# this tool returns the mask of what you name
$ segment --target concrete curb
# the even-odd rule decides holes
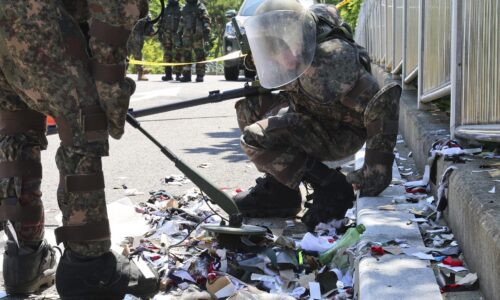
[[[492,181],[488,174],[482,173],[472,173],[471,170],[479,170],[479,165],[485,163],[491,163],[491,161],[476,159],[474,161],[463,164],[454,164],[458,169],[451,174],[448,193],[449,205],[445,212],[445,216],[462,249],[471,272],[477,272],[479,279],[481,290],[486,299],[498,299],[500,292],[500,242],[500,198],[497,194],[500,189],[500,183]],[[413,152],[413,157],[418,168],[422,173],[428,161],[428,152],[434,142],[440,138],[449,138],[449,119],[445,114],[417,109],[417,95],[415,90],[404,90],[401,98],[399,130],[403,135],[406,143]],[[371,65],[380,85],[394,80],[378,66]],[[431,174],[431,179],[435,178],[439,181],[441,175],[451,163],[444,161],[442,158],[438,160],[435,174]],[[496,185],[497,193],[492,194],[487,192]]]
[[[432,269],[429,262],[404,254],[397,255],[385,254],[378,258],[368,256],[360,259],[356,267],[357,273],[357,288],[359,299],[364,300],[368,299],[379,300],[420,299],[441,300],[442,297]],[[404,239],[411,248],[425,247],[417,223],[408,224],[408,220],[415,217],[407,211],[418,205],[412,204],[399,205],[404,209],[393,211],[378,210],[379,206],[391,204],[394,196],[404,195],[405,191],[403,186],[390,186],[379,197],[362,197],[357,200],[357,224],[365,224],[366,230],[362,236],[360,246],[368,242],[384,242],[395,239]],[[399,172],[395,163],[393,169],[393,177],[399,178]]]

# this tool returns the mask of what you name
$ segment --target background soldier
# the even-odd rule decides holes
[[[174,47],[175,41],[175,36],[178,29],[181,16],[181,8],[178,0],[169,0],[164,12],[164,15],[160,24],[158,34],[159,34],[159,38],[164,50],[163,62],[167,63],[176,62],[181,62],[181,47]],[[163,81],[172,80],[172,67],[168,65],[165,69],[165,76],[161,77]],[[174,72],[176,76],[176,80],[180,80],[180,76],[182,71],[182,66],[174,66]]]
[[[3,261],[3,272],[6,291],[10,294],[31,294],[43,285],[53,283],[55,275],[57,289],[62,299],[122,299],[126,293],[143,296],[157,293],[158,278],[145,278],[134,261],[111,251],[110,231],[106,207],[101,157],[108,155],[108,134],[117,139],[122,136],[131,93],[134,82],[125,78],[127,50],[126,44],[131,29],[137,20],[147,14],[147,2],[142,0],[110,1],[106,0],[66,1],[66,5],[79,3],[70,8],[71,16],[58,1],[8,0],[0,3],[0,220],[13,224],[13,230],[5,230],[8,234]],[[39,153],[47,147],[45,133],[45,114],[56,118],[61,143],[56,155],[56,162],[61,177],[56,197],[63,216],[63,225],[55,230],[57,243],[64,243],[65,251],[55,272],[55,252],[44,239],[44,212],[40,189],[42,173]],[[88,28],[89,44],[79,26],[87,22],[92,21],[81,28]],[[92,58],[89,57],[89,47],[92,51]]]
[[[186,4],[182,10],[181,15],[181,19],[177,35],[178,37],[176,43],[177,46],[182,45],[183,53],[183,62],[193,62],[192,51],[195,53],[195,62],[203,61],[206,59],[206,55],[211,48],[210,33],[210,18],[207,10],[203,3],[197,0],[186,0]],[[197,63],[196,66],[196,82],[203,82],[203,78],[205,74],[205,64]],[[191,82],[191,65],[187,65],[183,67],[181,82]]]
[[[142,55],[142,51],[146,37],[154,35],[154,29],[151,23],[150,24],[151,18],[149,15],[147,17],[140,19],[134,27],[132,32],[127,43],[127,48],[129,52],[135,60],[141,61],[143,57]],[[141,65],[135,65],[135,70],[138,75],[138,81],[147,81],[148,79],[145,75],[148,71]]]
[[[312,204],[306,203],[309,208],[301,220],[313,231],[317,223],[343,218],[348,208],[352,207],[354,199],[353,186],[366,196],[376,195],[385,189],[392,180],[393,153],[398,127],[399,100],[401,89],[396,83],[380,89],[370,70],[370,61],[366,51],[352,40],[351,32],[347,25],[343,24],[334,6],[320,4],[312,6],[307,10],[295,0],[266,0],[257,9],[257,14],[245,21],[245,29],[260,82],[265,88],[281,88],[283,92],[240,101],[236,103],[239,124],[242,131],[241,146],[259,170],[268,174],[263,178],[259,178],[254,189],[235,195],[235,202],[244,215],[293,216],[301,210],[300,182],[304,182],[313,187]],[[354,154],[366,143],[367,148],[363,168],[346,176],[337,170],[328,168],[322,161],[341,160]]]

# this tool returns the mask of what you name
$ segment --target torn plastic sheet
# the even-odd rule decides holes
[[[465,271],[469,270],[465,267],[461,266],[455,266],[455,267],[447,265],[443,263],[439,263],[438,266],[439,267],[449,270],[453,272],[457,273]]]
[[[111,237],[113,244],[120,245],[121,243],[126,237],[141,236],[150,230],[143,217],[139,214],[135,212],[134,205],[129,198],[125,197],[118,200],[107,205],[108,216],[110,224],[111,232],[113,233]]]

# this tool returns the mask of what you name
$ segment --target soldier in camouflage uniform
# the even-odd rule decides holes
[[[178,29],[181,16],[181,7],[178,0],[169,0],[160,23],[158,32],[159,38],[164,50],[163,61],[164,63],[180,62],[182,58],[181,49],[180,47],[174,47],[176,35]],[[165,76],[161,77],[163,81],[173,80],[172,73],[172,67],[168,65],[165,69]],[[180,76],[182,71],[182,66],[174,66],[174,72],[176,75],[176,80],[180,80]]]
[[[193,62],[192,50],[195,54],[195,62],[203,61],[206,59],[206,55],[210,48],[210,18],[207,9],[201,1],[197,0],[186,0],[186,4],[181,12],[181,19],[177,33],[177,38],[176,45],[178,46],[182,45],[183,58],[183,62]],[[205,64],[197,63],[196,66],[196,82],[202,82],[205,74]],[[190,64],[183,67],[181,82],[191,82],[191,68]]]
[[[127,48],[130,55],[136,60],[142,61],[142,52],[146,36],[151,36],[154,34],[154,30],[152,24],[150,23],[151,19],[149,15],[148,16],[139,20],[134,27],[127,43]],[[143,65],[135,65],[135,70],[138,75],[138,81],[146,81],[149,79],[145,76],[147,72]]]
[[[117,139],[122,136],[127,109],[134,82],[125,78],[127,52],[126,41],[135,22],[147,13],[147,2],[142,0],[112,1],[94,0],[59,1],[12,0],[0,2],[0,217],[5,225],[13,224],[13,230],[9,231],[3,261],[3,272],[6,291],[10,294],[31,294],[43,285],[52,283],[57,276],[57,289],[62,299],[123,299],[124,294],[149,295],[157,290],[157,278],[145,278],[135,263],[127,258],[110,251],[110,233],[105,199],[101,157],[108,155],[108,134]],[[55,234],[58,243],[64,243],[65,251],[56,270],[54,249],[44,240],[44,213],[40,189],[42,174],[40,152],[48,147],[45,132],[45,114],[56,118],[61,143],[56,155],[56,162],[60,175],[57,198],[63,217],[63,226],[56,229]],[[85,33],[91,40],[85,40]]]
[[[399,100],[401,89],[398,85],[390,85],[380,89],[370,70],[370,62],[366,51],[352,40],[350,28],[342,22],[334,6],[320,4],[304,9],[296,0],[266,0],[257,10],[257,15],[248,19],[245,24],[245,28],[261,84],[267,88],[280,88],[282,92],[238,101],[236,105],[239,125],[243,133],[241,140],[242,148],[259,170],[266,173],[266,177],[258,178],[256,187],[235,196],[234,200],[242,213],[249,216],[294,216],[301,208],[301,196],[298,187],[301,182],[309,184],[314,190],[311,204],[306,202],[307,211],[302,220],[311,231],[320,222],[327,222],[334,218],[343,218],[347,209],[352,206],[354,198],[353,187],[360,190],[362,195],[373,196],[384,190],[392,180],[393,149],[395,145],[398,125]],[[366,142],[366,155],[363,167],[345,176],[337,170],[328,168],[322,161],[340,160],[356,153]]]

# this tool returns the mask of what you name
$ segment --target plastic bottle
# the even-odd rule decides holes
[[[328,250],[324,252],[320,255],[319,260],[323,265],[330,263],[334,256],[340,249],[344,249],[349,247],[353,245],[359,241],[361,235],[366,229],[363,224],[359,224],[354,228],[349,228],[346,232],[341,239],[334,243],[334,245]]]

